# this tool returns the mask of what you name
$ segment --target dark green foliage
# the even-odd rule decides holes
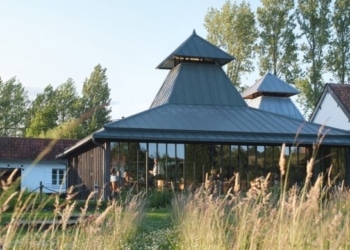
[[[111,100],[110,97],[110,89],[108,85],[108,79],[106,75],[106,68],[103,68],[99,63],[94,69],[89,78],[85,80],[82,91],[83,96],[80,101],[80,106],[81,114],[87,115],[86,117],[79,126],[79,138],[82,138],[101,128],[105,124],[111,121],[110,113],[112,109],[108,108]]]
[[[23,136],[25,128],[25,118],[27,113],[27,109],[29,104],[29,99],[26,91],[20,82],[16,81],[16,78],[12,78],[4,83],[0,77],[0,136]]]
[[[314,108],[319,98],[324,86],[322,74],[326,69],[326,49],[329,44],[330,32],[330,0],[322,0],[318,1],[310,0],[299,0],[297,10],[297,18],[302,35],[302,37],[306,42],[302,43],[301,50],[303,53],[303,62],[306,64],[307,68],[306,78],[299,81],[298,88],[303,92],[298,98],[299,102],[303,104],[304,114],[310,113]]]
[[[349,30],[350,22],[350,0],[335,0],[331,21],[334,28],[332,38],[330,42],[330,48],[327,57],[327,64],[328,68],[335,78],[336,82],[344,84],[349,83],[350,71],[350,29]]]
[[[254,48],[258,33],[256,27],[254,14],[250,8],[249,4],[245,2],[238,4],[227,1],[220,10],[212,8],[209,10],[205,17],[205,21],[204,25],[208,33],[207,38],[210,42],[220,47],[235,57],[235,60],[227,65],[227,74],[235,86],[239,87],[241,84],[241,75],[245,73],[249,73],[253,71],[253,60],[255,52]]]
[[[168,207],[171,203],[171,201],[174,196],[174,192],[170,190],[166,190],[160,191],[156,190],[152,190],[148,192],[148,207],[151,208],[164,208]]]
[[[294,0],[276,0],[270,1],[264,0],[262,3],[262,7],[257,8],[257,19],[261,28],[260,33],[260,40],[258,52],[260,56],[260,62],[259,66],[261,75],[269,72],[289,83],[293,84],[295,80],[300,74],[300,70],[298,62],[298,55],[297,51],[298,47],[296,42],[297,38],[295,33],[296,25],[294,10]]]
[[[101,65],[97,65],[94,69],[89,78],[85,80],[82,92],[82,98],[77,95],[73,80],[69,78],[66,82],[60,85],[55,90],[50,84],[44,89],[44,93],[38,94],[30,107],[26,121],[26,137],[57,138],[79,139],[83,138],[102,127],[106,123],[108,123],[111,119],[109,115],[112,109],[108,108],[110,101],[110,89],[108,85],[106,73],[106,68],[102,68]]]

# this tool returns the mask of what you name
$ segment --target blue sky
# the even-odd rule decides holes
[[[117,119],[135,114],[148,109],[169,71],[155,69],[158,64],[191,35],[194,29],[199,36],[206,38],[206,31],[204,27],[204,18],[210,6],[219,10],[227,0],[160,0],[138,1],[118,1],[62,0],[58,1],[30,0],[24,1],[14,0],[8,1],[0,0],[0,7],[1,11],[0,20],[1,41],[0,46],[0,77],[5,81],[12,77],[16,77],[27,89],[31,98],[35,97],[37,93],[41,93],[49,83],[55,87],[71,78],[75,81],[77,91],[80,95],[83,82],[88,77],[96,65],[100,64],[107,69],[108,82],[111,89],[112,106],[112,118]],[[256,78],[249,76],[243,77],[247,85],[251,85]],[[259,1],[251,1],[251,6],[254,11]]]

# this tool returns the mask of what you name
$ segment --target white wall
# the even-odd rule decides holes
[[[46,193],[60,192],[62,193],[66,192],[66,181],[63,186],[57,185],[52,185],[52,169],[61,169],[66,170],[66,166],[64,163],[58,162],[39,163],[35,165],[31,165],[31,162],[20,161],[16,162],[15,161],[7,162],[3,160],[0,160],[0,168],[19,168],[21,171],[21,189],[27,189],[28,191],[32,191],[39,192],[40,181],[44,185],[43,192]]]
[[[318,109],[316,113],[312,122],[324,125],[342,129],[346,130],[350,130],[350,125],[349,120],[342,110],[338,105],[330,93],[327,93],[321,105],[321,109]]]

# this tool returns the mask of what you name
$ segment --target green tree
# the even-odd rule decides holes
[[[57,112],[55,104],[55,92],[52,86],[53,85],[49,85],[44,89],[44,93],[38,94],[36,98],[32,103],[30,110],[28,119],[28,123],[26,131],[26,137],[39,137],[46,138],[47,131],[57,126]]]
[[[55,89],[50,85],[47,86],[42,94],[38,94],[36,98],[33,102],[30,111],[30,116],[28,122],[28,127],[26,131],[26,137],[32,137],[57,138],[65,138],[76,139],[78,138],[76,126],[71,123],[78,119],[81,113],[80,106],[79,107],[80,99],[76,92],[73,79],[69,78],[66,82],[61,84]]]
[[[4,83],[0,77],[0,136],[24,136],[25,119],[28,107],[30,102],[26,91],[20,82],[16,81],[15,76]]]
[[[262,7],[258,7],[257,12],[257,18],[261,30],[259,35],[260,37],[260,42],[258,46],[258,52],[260,56],[260,74],[262,75],[269,71],[276,76],[285,80],[289,83],[294,83],[296,78],[298,78],[301,72],[298,62],[298,56],[297,51],[298,47],[296,41],[297,37],[294,33],[296,27],[296,23],[294,9],[294,0],[262,0]]]
[[[111,121],[110,112],[111,114],[111,109],[108,107],[111,100],[110,97],[110,89],[108,83],[108,79],[106,75],[106,68],[102,68],[99,63],[94,69],[89,78],[85,80],[82,91],[83,97],[82,95],[80,106],[81,104],[81,109],[86,116],[80,125],[79,130],[79,136],[80,138],[84,137],[101,128],[105,124]]]
[[[315,107],[322,91],[324,87],[322,76],[326,69],[326,57],[325,52],[329,44],[330,28],[330,4],[331,0],[298,0],[297,19],[302,33],[302,37],[306,42],[302,44],[301,50],[304,54],[303,62],[307,64],[306,73],[306,78],[302,79],[296,84],[299,89],[311,89],[311,92],[302,92],[298,97],[297,101],[302,104],[304,104],[303,109],[305,115],[308,115]],[[312,87],[302,86],[306,84],[312,85],[310,86]]]
[[[66,82],[60,85],[55,89],[55,93],[53,101],[56,108],[56,127],[52,128],[47,131],[46,136],[50,138],[56,138],[79,139],[79,124],[81,121],[80,117],[82,112],[81,105],[81,98],[77,94],[74,82],[70,77]]]
[[[334,4],[334,8],[332,18],[332,25],[333,23],[335,37],[332,40],[330,44],[331,45],[327,59],[328,67],[330,71],[339,83],[345,83],[349,81],[350,63],[350,28],[350,0],[336,0]]]
[[[73,119],[74,119],[78,118],[81,112],[81,110],[79,110],[79,98],[77,94],[73,79],[69,78],[66,82],[58,86],[55,91],[55,103],[57,114],[57,123],[60,124],[64,123]]]
[[[252,72],[254,70],[253,61],[255,53],[254,46],[255,48],[255,42],[258,36],[254,13],[252,12],[248,3],[244,1],[239,5],[235,3],[231,4],[228,0],[219,11],[211,7],[205,17],[205,21],[204,25],[208,33],[207,38],[210,42],[220,47],[235,57],[235,60],[231,62],[227,65],[227,74],[233,83],[237,87],[241,85],[241,74]]]

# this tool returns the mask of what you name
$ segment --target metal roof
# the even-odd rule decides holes
[[[234,57],[197,35],[195,31],[193,31],[192,35],[186,40],[174,51],[164,60],[156,67],[159,69],[172,69],[176,64],[176,59],[181,58],[187,58],[208,59],[212,59],[217,63],[222,66],[235,59]]]
[[[260,96],[253,99],[246,99],[247,104],[251,107],[271,112],[283,115],[301,120],[305,120],[305,119],[299,110],[293,102],[289,97],[264,96]]]
[[[320,129],[320,125],[256,109],[248,107],[237,107],[217,105],[184,105],[166,104],[114,122],[105,125],[103,130],[93,134],[93,138],[98,141],[111,140],[146,141],[179,142],[211,142],[257,144],[263,145],[268,144],[280,144],[284,143],[293,144],[306,144],[311,145],[316,142]],[[335,128],[325,127],[326,138],[324,139],[323,144],[334,145],[348,145],[350,140],[350,132]]]
[[[84,139],[72,148],[64,152],[60,157],[63,158],[79,149],[82,145],[89,145],[111,141],[159,142],[180,143],[209,143],[269,145],[280,145],[284,143],[291,145],[312,145],[317,142],[319,134],[326,134],[322,144],[336,146],[350,146],[350,131],[327,127],[323,131],[321,125],[262,110],[249,107],[230,82],[220,66],[216,64],[208,64],[200,61],[188,63],[182,62],[170,72],[159,91],[149,109],[129,117],[106,124],[103,128]],[[172,68],[171,61],[174,55],[205,56],[212,56],[216,58],[218,49],[194,33],[178,49],[160,65],[165,68]],[[276,93],[283,92],[289,94],[296,93],[295,88],[281,85],[273,75],[268,74],[250,90],[264,92],[272,91]],[[222,62],[229,60],[226,53],[222,53]]]
[[[227,75],[219,65],[211,64],[182,63],[177,66],[169,73],[150,107],[153,108],[165,104],[178,104],[201,105],[225,105],[245,107],[248,106],[241,96],[241,95],[233,85]]]
[[[249,88],[245,91],[242,94],[243,98],[248,99],[252,99],[262,95],[267,96],[284,96],[286,97],[295,95],[299,93],[300,92],[289,84],[270,73],[266,73],[265,75]]]

